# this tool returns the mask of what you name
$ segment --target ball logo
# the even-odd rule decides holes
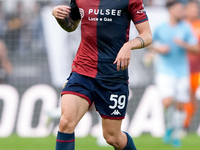
[[[84,10],[81,8],[79,8],[79,11],[82,19],[84,16]]]

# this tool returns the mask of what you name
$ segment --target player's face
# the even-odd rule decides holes
[[[198,18],[199,12],[199,8],[197,4],[195,3],[189,3],[186,8],[186,16],[189,18],[194,19]]]
[[[180,3],[176,3],[178,4],[173,4],[175,5],[171,7],[170,10],[171,15],[175,18],[173,19],[176,19],[178,22],[183,19],[184,15],[185,17],[184,5]]]

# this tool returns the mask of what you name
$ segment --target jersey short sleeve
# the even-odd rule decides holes
[[[81,18],[80,14],[79,9],[76,3],[76,0],[71,0],[70,6],[71,8],[71,13],[69,15],[72,20],[77,21],[75,20],[80,20]]]
[[[146,14],[146,11],[144,9],[143,0],[129,0],[129,5],[128,10],[131,18],[135,25],[136,24],[141,23],[148,20],[148,18]]]

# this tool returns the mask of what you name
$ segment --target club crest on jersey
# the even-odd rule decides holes
[[[68,81],[67,79],[62,88],[63,90],[66,86]]]
[[[84,16],[84,10],[81,8],[79,8],[79,11],[82,19]]]

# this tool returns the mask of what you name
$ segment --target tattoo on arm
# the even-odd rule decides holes
[[[77,27],[80,21],[80,20],[75,21],[70,18],[71,17],[67,17],[64,19],[57,19],[56,17],[56,19],[59,24],[65,31],[70,32],[74,31]]]
[[[141,48],[144,48],[145,47],[145,43],[143,39],[142,38],[138,36],[138,37],[135,38],[138,39],[141,43]]]

